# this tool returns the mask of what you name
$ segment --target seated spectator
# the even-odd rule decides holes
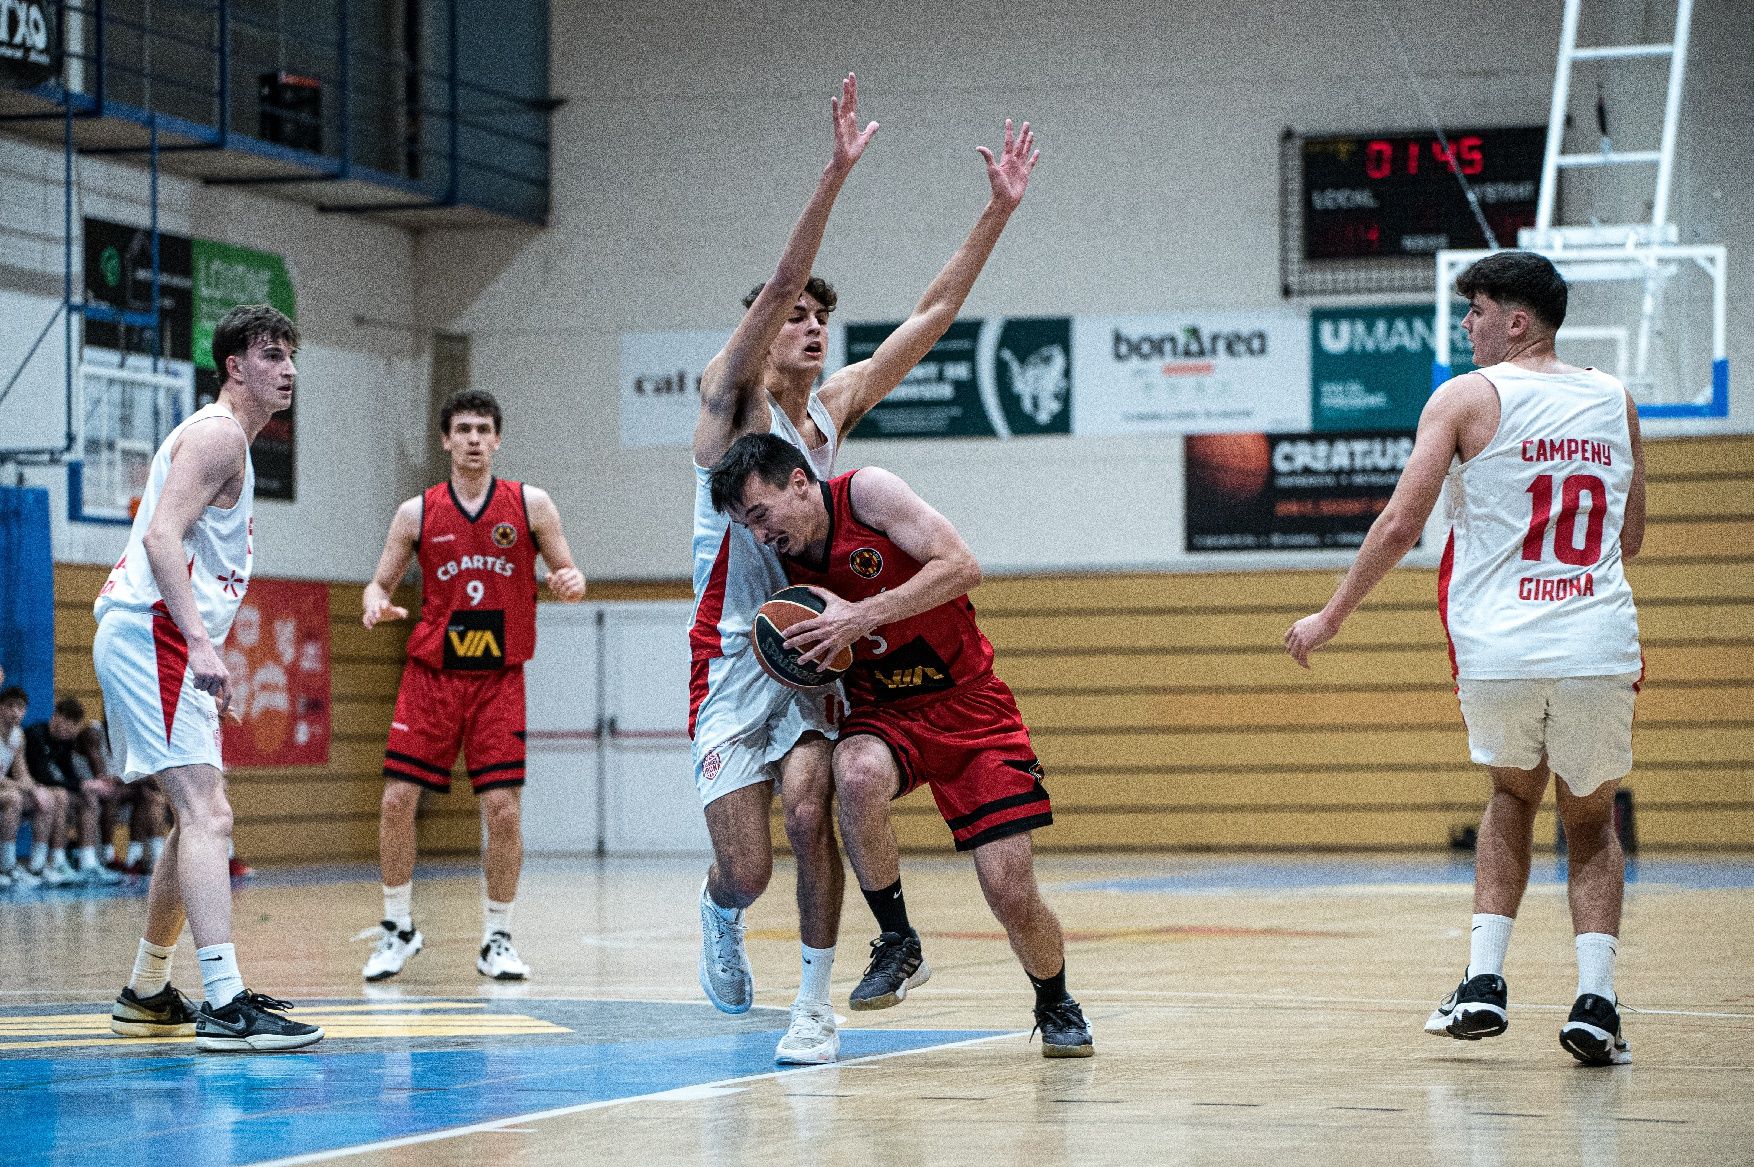
[[[51,847],[64,847],[68,804],[65,791],[37,786],[26,767],[22,723],[28,708],[28,696],[17,686],[0,689],[0,889],[28,890],[45,881],[43,872]],[[17,835],[21,820],[32,824],[34,870],[17,864]],[[63,882],[57,874],[46,882]]]
[[[122,877],[102,864],[96,851],[102,832],[113,832],[121,784],[111,777],[102,749],[93,745],[89,734],[82,738],[87,723],[83,705],[73,697],[58,701],[49,720],[24,728],[26,764],[38,784],[67,791],[72,812],[78,823],[78,870],[71,869],[64,845],[49,860],[58,876],[71,876],[74,881],[95,884],[121,883]]]
[[[118,822],[126,824],[129,840],[126,851],[118,854],[112,835],[106,835],[101,851],[102,862],[113,870],[132,875],[147,875],[163,854],[169,827],[170,805],[155,778],[147,777],[120,786],[116,815]],[[118,771],[109,752],[107,725],[102,721],[93,721],[81,734],[81,751],[96,750],[103,754],[108,774],[115,775]],[[74,763],[84,769],[86,764],[77,752]]]

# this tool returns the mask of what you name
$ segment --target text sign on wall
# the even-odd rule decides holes
[[[620,371],[621,445],[625,448],[690,445],[699,410],[700,379],[708,363],[724,347],[732,334],[727,330],[674,330],[622,334]]]
[[[1414,428],[1432,387],[1434,310],[1427,304],[1313,309],[1309,327],[1312,426],[1316,431],[1401,430]],[[1452,373],[1458,375],[1475,368],[1463,355],[1472,349],[1460,326],[1461,314],[1453,314],[1451,332]]]
[[[224,646],[224,658],[233,688],[232,711],[242,719],[223,723],[223,756],[227,767],[322,766],[329,761],[331,717],[329,585],[255,578],[249,585]]]
[[[873,408],[856,431],[858,436],[883,438],[1000,437],[1070,433],[1074,387],[1071,352],[1071,320],[1065,317],[957,319],[933,348],[883,401]],[[846,361],[850,364],[871,358],[899,324],[847,324],[845,336]]]
[[[1191,435],[1184,439],[1186,484],[1185,551],[1304,550],[1359,547],[1377,515],[1385,508],[1413,447],[1413,433],[1357,433],[1339,434],[1279,433],[1234,433]]]

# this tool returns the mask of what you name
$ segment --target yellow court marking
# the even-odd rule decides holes
[[[414,1006],[352,1005],[326,1006],[298,1013],[298,1019],[323,1027],[330,1038],[436,1038],[552,1034],[573,1032],[566,1027],[523,1014],[474,1012],[445,1014],[401,1012],[405,1008],[435,1009],[448,1007],[443,1004],[423,1004]],[[90,1047],[129,1041],[138,1044],[187,1044],[194,1038],[134,1039],[116,1037],[109,1032],[110,1018],[102,1013],[10,1017],[0,1020],[0,1038],[31,1038],[36,1040],[0,1041],[0,1050]],[[481,1010],[485,1003],[458,1003],[454,1008]]]

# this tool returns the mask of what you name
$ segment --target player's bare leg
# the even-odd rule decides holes
[[[797,864],[796,887],[801,939],[801,970],[799,991],[793,1003],[789,1028],[776,1047],[776,1061],[786,1064],[825,1064],[838,1058],[838,1033],[828,993],[844,893],[844,872],[834,834],[832,756],[833,744],[818,734],[805,734],[781,762],[781,793],[787,835]]]
[[[1568,893],[1574,929],[1579,975],[1574,1005],[1560,1036],[1561,1044],[1580,1061],[1590,1065],[1623,1064],[1630,1060],[1629,1047],[1621,1035],[1613,978],[1624,891],[1624,855],[1614,824],[1614,799],[1619,782],[1608,781],[1586,796],[1573,795],[1563,780],[1556,784],[1559,811],[1565,830],[1568,853]]]
[[[1544,761],[1533,769],[1487,767],[1493,788],[1477,834],[1474,912],[1471,922],[1469,963],[1457,988],[1429,1016],[1424,1028],[1430,1034],[1469,1040],[1498,1036],[1508,1029],[1508,989],[1502,973],[1513,924],[1528,883],[1531,862],[1533,827],[1550,774]]]
[[[164,854],[154,868],[149,883],[147,901],[147,923],[143,936],[150,944],[172,949],[177,943],[186,921],[186,915],[181,897],[178,852],[180,831],[174,825],[167,836]]]
[[[764,892],[772,875],[772,843],[769,822],[773,783],[762,781],[737,789],[706,804],[705,817],[715,854],[701,892],[699,907],[702,926],[702,948],[699,970],[701,987],[715,1007],[731,1015],[746,1012],[753,1003],[753,980],[744,945],[743,911]]]
[[[531,970],[511,945],[511,916],[521,872],[523,849],[521,829],[521,787],[508,786],[489,789],[481,793],[481,812],[486,828],[484,930],[476,968],[483,975],[498,980],[525,980]]]
[[[857,734],[837,742],[833,764],[835,789],[842,839],[863,895],[878,923],[879,935],[872,943],[872,956],[860,982],[851,993],[848,1006],[858,1011],[892,1007],[905,999],[909,990],[927,982],[931,975],[918,934],[908,919],[899,874],[899,852],[890,817],[890,803],[902,785],[900,768],[888,744],[873,735]]]
[[[396,975],[423,948],[424,938],[412,921],[412,880],[417,854],[416,820],[423,789],[414,783],[392,779],[386,780],[380,804],[379,845],[384,912],[379,926],[362,931],[354,938],[377,941],[361,972],[364,980],[376,982]]]
[[[1067,991],[1063,933],[1057,916],[1042,897],[1034,874],[1032,840],[1027,831],[984,843],[974,849],[975,865],[984,897],[1002,927],[1035,992],[1035,1022],[1042,1035],[1044,1057],[1086,1057],[1094,1052],[1093,1039],[1080,1007]]]
[[[157,776],[171,802],[176,816],[176,851],[173,859],[168,853],[164,872],[154,871],[148,893],[149,904],[162,901],[159,886],[163,882],[177,888],[197,949],[230,944],[232,907],[227,853],[233,825],[232,811],[226,798],[221,773],[211,766],[197,765],[170,769]]]

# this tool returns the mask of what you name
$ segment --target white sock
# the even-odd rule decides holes
[[[229,1003],[245,989],[238,969],[233,944],[226,943],[197,949],[203,983],[204,997],[209,1006],[216,1009]]]
[[[115,847],[113,843],[105,843],[102,849],[103,861],[106,865],[114,862],[116,855]]]
[[[484,926],[483,943],[495,932],[504,932],[509,936],[511,929],[511,921],[514,901],[499,902],[484,898],[483,903]]]
[[[69,860],[67,848],[63,847],[55,850],[51,858],[51,863],[58,868],[71,869],[71,864]]]
[[[832,947],[818,949],[801,944],[802,973],[797,999],[798,1003],[825,1005],[829,1003],[830,977],[836,949]]]
[[[83,846],[78,849],[79,866],[81,870],[91,870],[99,866],[99,862],[95,846]]]
[[[1467,973],[1469,978],[1485,974],[1502,975],[1513,923],[1513,917],[1476,912],[1472,918],[1470,941],[1470,955]]]
[[[9,872],[15,869],[17,860],[17,851],[16,838],[0,843],[0,872]]]
[[[1617,1002],[1613,986],[1614,965],[1617,953],[1617,940],[1615,936],[1603,933],[1583,933],[1576,936],[1575,943],[1579,971],[1577,991],[1578,996],[1588,993],[1596,994],[1612,1002]]]
[[[149,849],[152,865],[156,866],[163,855],[165,848],[165,838],[156,836],[149,841]]]
[[[176,948],[175,944],[167,947],[155,945],[142,938],[139,943],[136,959],[128,985],[139,997],[149,997],[161,991],[169,982],[172,961]]]
[[[46,842],[38,840],[33,842],[29,866],[34,870],[42,870],[47,866],[49,850]]]
[[[412,881],[398,886],[382,885],[384,908],[384,918],[394,923],[399,931],[408,931],[412,929],[411,905]]]
[[[143,859],[145,852],[145,846],[142,840],[131,839],[128,848],[126,861],[129,866],[137,864]]]

